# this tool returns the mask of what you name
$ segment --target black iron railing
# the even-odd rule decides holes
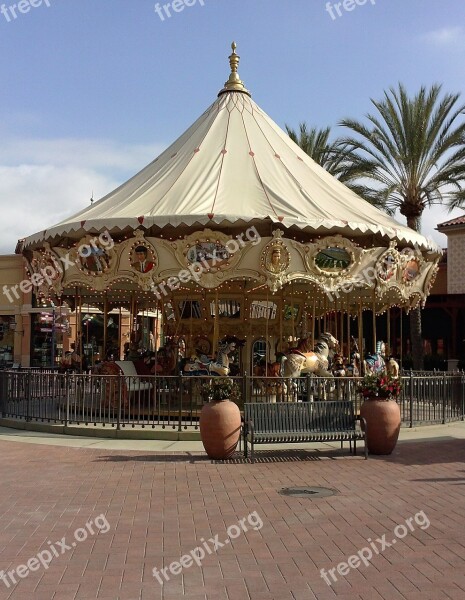
[[[210,377],[101,375],[48,372],[29,370],[6,370],[0,372],[0,415],[5,418],[45,422],[66,425],[107,426],[119,429],[134,427],[186,430],[198,428],[199,415],[204,402],[200,393],[201,385]],[[402,375],[403,387],[399,400],[403,425],[412,427],[421,424],[444,423],[465,418],[465,375],[444,373],[412,374]],[[241,409],[244,402],[312,402],[328,400],[351,400],[357,412],[363,400],[358,390],[360,378],[320,378],[308,375],[293,380],[273,377],[254,377],[245,375],[233,378],[240,387],[241,395],[235,400]]]

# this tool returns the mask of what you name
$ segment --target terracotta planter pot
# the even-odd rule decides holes
[[[200,431],[202,442],[207,453],[210,458],[220,460],[228,458],[234,453],[240,436],[241,426],[241,415],[238,406],[233,402],[228,400],[210,402],[202,407],[200,418]]]
[[[380,455],[387,455],[391,454],[396,445],[398,439],[401,423],[400,408],[395,400],[367,399],[362,405],[360,411],[360,416],[365,418],[367,423],[367,442],[368,450],[371,454]]]

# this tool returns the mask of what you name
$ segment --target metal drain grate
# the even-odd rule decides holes
[[[288,496],[301,497],[309,497],[314,498],[327,497],[338,494],[337,490],[332,489],[328,488],[316,487],[294,487],[290,488],[282,488],[279,492],[280,494]]]

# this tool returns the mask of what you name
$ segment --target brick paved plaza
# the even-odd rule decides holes
[[[0,568],[6,572],[17,568],[23,579],[14,573],[0,581],[0,598],[19,600],[142,600],[188,598],[192,600],[332,600],[416,600],[461,599],[465,597],[465,440],[445,435],[439,438],[400,442],[391,457],[352,457],[326,445],[310,452],[299,449],[260,451],[256,465],[245,464],[241,457],[224,464],[214,464],[200,451],[164,454],[149,452],[0,441],[1,458]],[[319,486],[337,489],[337,495],[325,498],[296,498],[278,494],[279,489],[291,486]],[[353,555],[369,557],[369,538],[376,549],[366,565],[352,558],[353,568],[343,564]],[[202,561],[199,549],[185,561],[185,567],[171,563],[201,546],[209,549]],[[167,580],[162,587],[151,570],[170,566],[176,574],[166,569]],[[331,588],[319,574],[334,569]],[[224,546],[214,549],[214,537]],[[385,540],[396,544],[382,549]],[[195,554],[201,567],[192,561]]]

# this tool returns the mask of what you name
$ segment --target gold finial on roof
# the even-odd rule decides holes
[[[228,81],[224,83],[224,88],[219,92],[218,96],[224,93],[231,91],[235,91],[245,93],[250,96],[250,92],[246,89],[244,84],[241,80],[237,71],[239,63],[240,58],[235,51],[237,46],[234,40],[231,45],[232,50],[232,54],[229,56],[229,60],[231,71]]]

